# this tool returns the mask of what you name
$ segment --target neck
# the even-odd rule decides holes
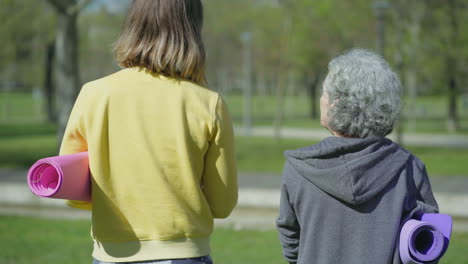
[[[328,128],[327,128],[332,135],[336,137],[351,138],[353,137],[349,136],[343,135],[339,133]]]

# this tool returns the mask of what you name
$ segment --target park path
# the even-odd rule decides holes
[[[231,226],[236,228],[274,229],[274,222],[278,213],[281,179],[281,175],[276,173],[252,173],[240,172],[239,177],[239,201],[238,206],[229,218],[215,221],[218,226]],[[66,207],[63,201],[54,199],[42,199],[34,196],[29,190],[26,183],[27,170],[23,169],[16,169],[0,168],[0,214],[29,215],[52,218],[90,219],[90,213],[86,211],[73,209]],[[468,177],[464,176],[439,177],[435,176],[431,178],[433,190],[442,212],[455,216],[457,221],[454,227],[455,231],[468,232],[468,182]]]
[[[404,145],[420,146],[448,147],[453,148],[468,148],[468,135],[455,135],[433,134],[422,134],[404,133],[402,139]],[[292,128],[281,128],[279,134],[281,138],[316,140],[321,140],[332,135],[325,129]],[[259,127],[254,127],[249,131],[241,127],[236,127],[235,130],[236,135],[245,136],[266,137],[271,138],[275,137],[275,132],[273,127],[265,126],[257,126]],[[396,134],[394,133],[389,135],[390,140],[396,141]]]
[[[281,179],[281,175],[274,173],[256,173],[240,172],[239,177],[239,202],[237,207],[229,218],[215,221],[217,225],[239,228],[273,229],[275,219],[278,213]],[[86,211],[67,208],[62,201],[53,199],[40,199],[31,194],[26,184],[26,177],[27,171],[23,169],[16,169],[0,168],[0,214],[31,215],[42,217],[55,218],[90,219],[90,213]],[[456,217],[456,222],[453,230],[468,232],[468,174],[459,176],[443,177],[431,176],[432,187],[442,212]],[[459,148],[468,148],[468,136],[458,135],[412,134],[403,134],[403,141],[405,145]],[[324,129],[282,128],[279,133],[282,138],[290,138],[312,140],[321,140],[331,135]],[[273,127],[255,127],[248,133],[242,128],[236,128],[236,135],[247,135],[259,137],[275,137]],[[395,141],[395,135],[391,134],[389,138]]]

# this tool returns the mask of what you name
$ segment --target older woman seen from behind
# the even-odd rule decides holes
[[[383,58],[367,50],[355,49],[336,57],[329,64],[329,72],[324,82],[321,100],[321,124],[334,135],[314,145],[291,151],[286,151],[285,155],[287,159],[284,170],[281,199],[280,214],[277,220],[277,226],[282,244],[284,257],[289,263],[401,263],[396,245],[400,225],[416,214],[427,212],[438,212],[438,207],[433,195],[424,164],[411,153],[385,137],[392,131],[398,118],[401,106],[400,93],[401,85],[397,75]]]

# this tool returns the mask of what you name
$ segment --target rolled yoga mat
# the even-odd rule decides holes
[[[412,219],[406,222],[403,226],[400,233],[400,243],[399,247],[400,255],[403,264],[424,264],[437,263],[444,254],[448,246],[452,228],[452,219],[449,215],[441,214],[423,214],[418,220]]]
[[[90,201],[91,199],[90,173],[89,169],[88,152],[45,158],[37,161],[29,170],[27,179],[30,190],[36,195],[42,197],[86,201]]]

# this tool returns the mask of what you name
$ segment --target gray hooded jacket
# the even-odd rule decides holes
[[[438,212],[438,207],[433,195],[424,164],[417,158],[388,139],[379,137],[353,138],[330,137],[315,145],[292,151],[284,152],[287,159],[284,169],[280,210],[277,225],[285,259],[290,263],[311,264],[335,264],[344,263],[355,264],[372,263],[385,264],[389,263],[401,264],[397,248],[400,227],[405,221],[424,212]]]

